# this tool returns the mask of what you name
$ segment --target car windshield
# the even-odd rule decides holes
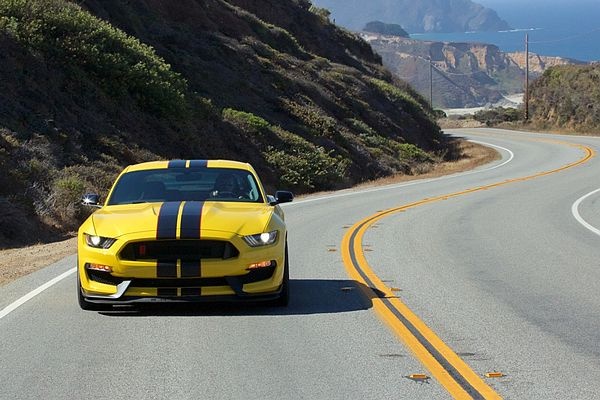
[[[257,182],[252,173],[245,170],[222,168],[185,168],[181,169],[163,169],[134,171],[122,175],[116,184],[106,204],[111,205],[152,202],[179,201],[214,201],[237,202],[264,202]]]

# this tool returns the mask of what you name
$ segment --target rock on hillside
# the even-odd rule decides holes
[[[584,65],[586,62],[569,58],[550,56],[544,56],[529,52],[529,66],[530,72],[538,76],[551,67],[565,65]],[[526,66],[526,52],[512,52],[510,53],[506,53],[506,56],[522,69],[525,70]]]
[[[39,240],[51,226],[62,232],[75,229],[86,213],[75,203],[83,191],[105,192],[122,165],[160,158],[229,158],[253,162],[269,188],[288,188],[297,192],[333,189],[397,172],[410,173],[436,160],[436,152],[448,149],[424,99],[385,70],[369,45],[353,34],[335,26],[320,14],[311,12],[311,3],[305,0],[131,0],[90,0],[75,3],[62,0],[14,0],[0,3],[0,166],[4,172],[0,179],[0,246]]]
[[[350,29],[359,30],[369,21],[377,20],[389,23],[399,24],[410,33],[435,32],[495,31],[509,29],[508,23],[501,19],[495,11],[468,0],[368,0],[313,0],[316,5],[329,9],[337,23]]]

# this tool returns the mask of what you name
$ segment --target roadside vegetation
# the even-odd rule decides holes
[[[497,107],[498,108],[487,109],[479,111],[473,114],[473,118],[477,121],[488,126],[496,126],[503,123],[508,122],[513,122],[522,121],[524,116],[522,109],[511,108]]]
[[[539,127],[573,130],[582,132],[599,133],[600,129],[600,64],[594,64],[583,66],[563,66],[550,68],[538,79],[533,83],[530,90],[531,100],[531,112],[532,122]]]

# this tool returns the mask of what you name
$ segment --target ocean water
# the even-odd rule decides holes
[[[510,0],[480,0],[478,2],[497,11],[498,15],[509,23],[513,29],[509,31],[438,34],[412,34],[411,38],[425,40],[463,42],[478,42],[495,44],[502,50],[508,52],[525,50],[525,34],[529,35],[529,50],[538,54],[552,56],[558,56],[585,61],[600,61],[600,0],[546,1],[530,1],[525,4],[516,3]]]

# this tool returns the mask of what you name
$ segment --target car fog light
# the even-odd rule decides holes
[[[112,271],[112,267],[110,266],[100,264],[88,263],[87,262],[86,267],[87,269],[111,273]]]
[[[248,270],[253,270],[263,268],[267,268],[276,265],[276,262],[273,260],[269,261],[264,261],[256,263],[250,264],[247,269]]]

